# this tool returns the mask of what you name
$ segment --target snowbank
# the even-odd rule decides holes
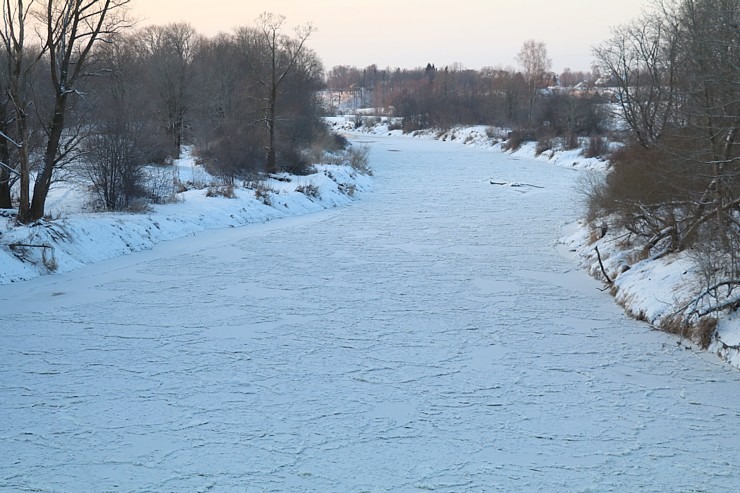
[[[692,312],[700,312],[712,305],[712,297],[696,298],[706,289],[707,283],[698,265],[687,251],[667,255],[658,259],[644,258],[639,246],[626,244],[618,233],[594,231],[582,220],[561,240],[571,251],[576,252],[583,266],[595,277],[604,279],[599,257],[606,273],[613,282],[611,290],[616,300],[631,316],[647,322],[654,327],[666,329],[676,333],[679,338],[678,343],[693,348],[697,329],[714,326],[698,325],[692,328],[676,322],[676,318],[693,318],[696,322],[696,316],[691,316]],[[740,317],[735,313],[725,314],[719,317],[716,331],[708,341],[707,350],[716,354],[734,367],[740,368]]]
[[[608,163],[602,159],[596,158],[587,158],[582,155],[582,149],[565,150],[555,147],[544,152],[537,154],[535,142],[525,142],[516,151],[507,151],[504,146],[508,130],[481,125],[453,127],[445,130],[435,129],[418,130],[405,135],[415,138],[440,140],[459,143],[477,148],[495,150],[501,152],[508,152],[515,157],[527,159],[535,159],[564,167],[569,167],[575,169],[604,170],[608,169]],[[338,132],[346,132],[376,135],[401,136],[403,132],[397,128],[400,122],[394,117],[366,117],[363,121],[370,122],[369,126],[364,125],[356,128],[357,116],[339,116],[326,119],[332,129]]]
[[[81,213],[85,192],[74,185],[57,189],[50,198],[48,209],[54,220],[41,220],[27,226],[16,226],[12,211],[0,211],[0,285],[29,279],[54,272],[66,272],[87,264],[151,248],[159,242],[189,236],[204,230],[235,227],[313,212],[346,204],[352,201],[355,191],[365,191],[371,188],[371,178],[346,165],[316,165],[314,174],[306,176],[278,175],[247,188],[239,187],[234,190],[235,197],[212,196],[214,188],[205,186],[213,179],[188,156],[175,163],[180,180],[194,188],[177,194],[176,203],[152,206],[146,213]]]

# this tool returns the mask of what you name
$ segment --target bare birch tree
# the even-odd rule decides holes
[[[528,117],[530,124],[534,115],[534,107],[539,89],[547,85],[547,76],[551,68],[552,62],[548,57],[545,43],[533,40],[528,40],[523,45],[517,57],[517,61],[522,69],[524,77],[528,87]]]

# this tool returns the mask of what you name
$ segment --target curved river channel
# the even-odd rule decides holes
[[[467,492],[727,492],[740,490],[740,373],[712,356],[679,348],[675,339],[625,317],[606,292],[554,246],[564,225],[579,216],[578,171],[451,143],[395,137],[364,137],[375,172],[374,190],[349,207],[245,228],[209,232],[61,275],[0,287],[0,490],[4,492]],[[492,185],[491,181],[533,184],[516,188]]]

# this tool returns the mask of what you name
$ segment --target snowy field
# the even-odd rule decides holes
[[[737,490],[740,480],[740,373],[708,353],[685,350],[674,338],[628,318],[556,241],[578,214],[573,189],[579,173],[565,167],[473,147],[404,137],[365,136],[355,139],[372,146],[375,190],[350,206],[244,228],[214,230],[64,273],[0,287],[0,362],[0,491],[91,492],[536,492],[712,492]]]

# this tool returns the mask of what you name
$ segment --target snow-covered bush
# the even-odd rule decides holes
[[[258,181],[253,184],[255,198],[260,201],[265,205],[272,206],[272,194],[280,193],[264,181]]]
[[[207,197],[223,197],[232,199],[236,197],[233,184],[223,184],[221,185],[216,185],[208,187],[206,194]]]
[[[305,184],[296,186],[296,191],[305,195],[310,198],[320,198],[320,190],[317,185],[310,183]]]
[[[365,146],[361,146],[359,147],[351,147],[347,152],[347,161],[349,165],[359,173],[372,176],[373,172],[369,164],[369,147]]]

